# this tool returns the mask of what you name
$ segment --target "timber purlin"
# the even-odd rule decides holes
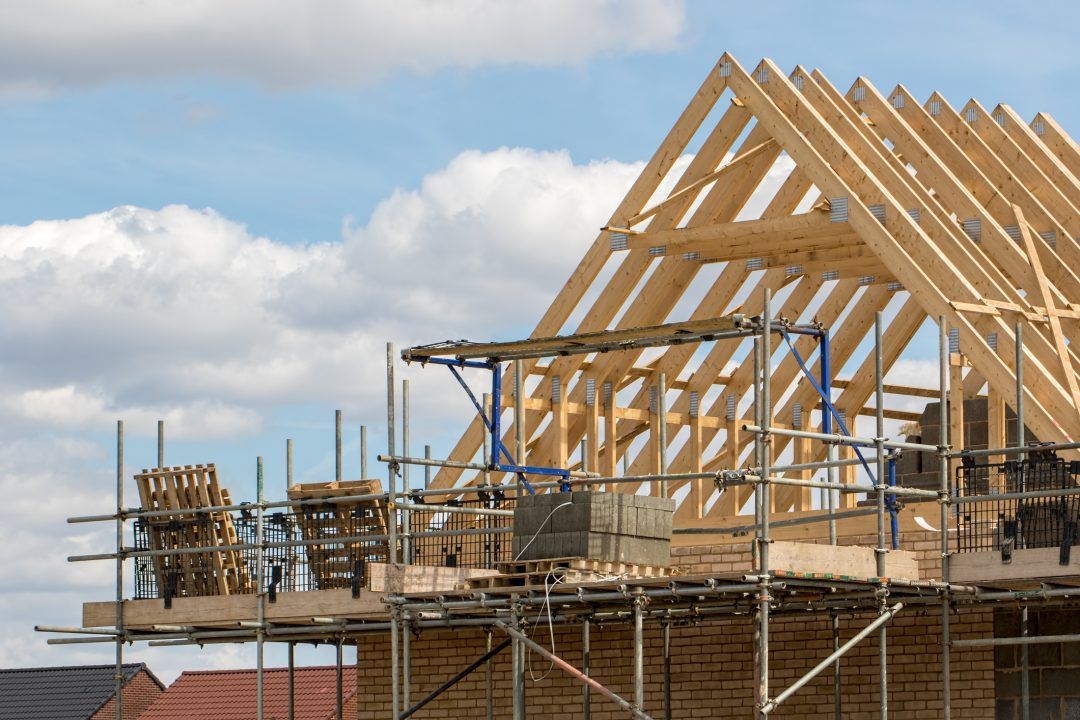
[[[1026,420],[1037,435],[1067,442],[1080,437],[1074,342],[1079,339],[1080,253],[1075,239],[1080,233],[1079,153],[1072,141],[1046,144],[1059,135],[1003,129],[982,110],[969,124],[936,93],[924,109],[899,86],[887,100],[861,77],[845,95],[819,72],[796,68],[789,78],[767,59],[749,72],[727,54],[706,81],[710,92],[696,96],[684,117],[701,123],[703,112],[729,95],[734,101],[670,191],[646,205],[646,198],[666,176],[651,164],[613,216],[532,335],[538,341],[553,334],[552,318],[583,317],[573,334],[628,332],[666,320],[676,302],[690,309],[692,323],[727,313],[758,314],[760,290],[769,286],[779,299],[811,287],[810,297],[782,312],[796,320],[820,319],[830,330],[836,371],[863,355],[855,381],[837,384],[836,406],[850,413],[872,414],[872,354],[862,343],[875,311],[884,310],[898,293],[908,300],[886,331],[885,371],[893,367],[924,320],[944,316],[950,327],[958,328],[965,364],[958,376],[977,393],[985,382],[996,398],[1015,398],[1012,353],[992,350],[1012,344],[1014,321],[1024,326]],[[569,457],[584,437],[596,444],[588,453],[613,469],[624,454],[632,453],[628,474],[649,472],[655,447],[616,440],[657,433],[657,423],[648,418],[649,392],[661,371],[680,380],[668,384],[670,424],[689,425],[689,394],[719,389],[710,408],[701,403],[702,446],[713,454],[693,458],[685,445],[671,454],[670,471],[740,466],[749,451],[723,423],[728,395],[734,395],[742,422],[750,420],[744,401],[751,386],[739,372],[717,379],[724,364],[741,361],[739,351],[718,350],[724,363],[692,362],[694,345],[664,348],[644,369],[634,364],[641,350],[627,351],[628,361],[609,355],[558,358],[525,397],[527,458],[520,461],[531,466],[578,467]],[[642,388],[612,411],[612,422],[598,422],[582,411],[587,380]],[[791,398],[776,413],[785,422],[795,404],[816,408],[816,392],[801,380],[790,357],[783,357],[774,372],[774,396]],[[706,262],[722,262],[721,278],[729,276],[745,300],[721,303],[694,280]],[[751,192],[769,172],[783,179],[767,209],[758,216],[746,212]],[[721,496],[720,500],[689,496],[691,517],[732,515],[738,508]],[[468,461],[479,448],[478,419],[459,440],[450,459]],[[547,421],[555,409],[548,399],[553,376],[559,376],[569,415],[565,423]],[[806,509],[809,495],[791,487],[778,490],[776,511]],[[668,159],[682,152],[694,133],[677,127],[656,154]],[[618,269],[604,287],[598,286],[595,252],[605,254]],[[432,487],[448,488],[461,479],[460,469],[442,468]],[[610,325],[613,309],[630,303],[621,320]],[[978,236],[963,230],[967,218],[978,219]],[[912,413],[886,409],[893,419],[914,419]],[[512,421],[503,424],[505,443],[516,434]],[[741,131],[747,139],[741,149],[730,149]],[[791,441],[774,437],[776,455]],[[613,232],[627,237],[613,246]]]

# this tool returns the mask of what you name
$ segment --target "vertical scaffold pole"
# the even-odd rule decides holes
[[[944,316],[938,316],[939,330],[939,465],[940,540],[942,565],[941,578],[946,587],[942,592],[942,649],[943,701],[942,716],[944,720],[951,720],[951,692],[950,623],[951,601],[947,585],[949,581],[949,557],[948,538],[949,504],[948,414],[949,390],[948,386],[949,366],[948,329]]]
[[[400,704],[401,698],[399,633],[400,609],[395,605],[391,612],[391,666],[392,720],[399,720],[401,711]],[[394,369],[394,344],[388,341],[386,355],[387,369],[387,433],[388,455],[393,457],[395,453],[395,411],[394,394],[395,390]],[[388,492],[389,496],[388,527],[388,562],[393,563],[397,562],[396,464],[392,460],[388,465]]]
[[[525,411],[523,369],[523,362],[518,359],[513,361],[514,373],[514,415],[515,437],[515,461],[517,465],[522,466],[526,465]],[[519,475],[517,481],[517,496],[521,497],[524,489]]]
[[[824,399],[831,404],[832,400],[831,393],[831,349],[828,331],[824,329],[819,339],[819,360],[820,384],[823,391]],[[830,545],[836,545],[837,541],[834,515],[838,498],[835,490],[829,488],[826,492],[826,505],[829,515],[828,528]],[[829,443],[826,448],[826,459],[830,464],[826,471],[827,482],[832,485],[838,484],[838,470],[834,463],[838,460],[837,447],[835,443]],[[832,410],[823,403],[820,426],[823,434],[832,434]],[[839,657],[835,668],[839,672]]]
[[[402,613],[401,633],[402,631],[402,708],[407,709],[411,706],[410,699],[411,671],[411,648],[410,625],[410,613],[406,611]]]
[[[658,381],[658,392],[659,440],[659,465],[660,473],[665,476],[668,472],[667,447],[667,402],[666,397],[667,385],[665,373],[660,373]],[[664,719],[671,720],[670,630],[670,623],[666,621],[662,625],[662,694]],[[665,498],[669,497],[667,480],[663,479],[661,483],[661,496]]]
[[[116,472],[116,596],[115,621],[117,633],[115,651],[115,720],[122,720],[122,691],[124,683],[123,658],[124,626],[123,611],[123,537],[124,529],[123,506],[124,450],[124,420],[117,420]]]
[[[361,479],[368,479],[367,449],[367,425],[360,425],[360,433]]]
[[[657,400],[659,459],[660,474],[665,475],[667,471],[666,453],[667,449],[667,413],[666,390],[666,374],[661,372],[658,377]],[[668,482],[665,478],[660,480],[660,497],[668,498]]]
[[[482,483],[485,487],[491,484],[490,470],[487,469],[490,465],[487,459],[490,455],[491,433],[483,432],[483,444],[482,457],[485,458],[484,463],[485,468],[482,473]],[[484,567],[490,568],[494,567],[494,560],[492,556],[492,537],[486,535],[483,539],[484,547]],[[484,392],[482,408],[485,414],[490,412],[491,404],[491,395]],[[486,527],[490,527],[491,516],[480,518]],[[430,457],[430,446],[425,447],[426,457]],[[429,471],[429,466],[425,466],[425,471]],[[425,490],[428,482],[425,478]]]
[[[1016,447],[1023,447],[1025,442],[1024,416],[1023,353],[1022,326],[1019,320],[1015,326],[1015,366],[1016,388],[1016,414],[1017,418]],[[1021,673],[1021,720],[1030,720],[1030,693],[1029,648],[1028,644],[1021,644],[1020,649]],[[1027,490],[1024,464],[1025,454],[1021,452],[1017,456],[1017,471],[1020,482],[1016,490],[1021,491]],[[1025,637],[1028,633],[1028,609],[1025,605],[1021,610],[1021,635]]]
[[[392,720],[399,720],[401,712],[400,707],[400,693],[399,660],[400,655],[399,640],[399,619],[401,611],[398,605],[394,605],[391,609],[390,615],[391,625],[391,666]]]
[[[753,415],[755,424],[763,428],[761,393],[761,336],[755,335],[752,342],[753,373],[752,390]],[[759,720],[763,720],[764,716],[760,711],[761,666],[759,660],[762,641],[760,615],[755,608],[754,614],[753,641],[754,663],[753,667],[755,716]],[[757,483],[752,489],[754,509],[755,530],[753,547],[758,570],[760,570],[760,535],[762,523],[762,505],[761,501],[762,485]],[[755,466],[762,467],[762,433],[754,433],[753,457]],[[761,472],[764,476],[764,467]]]
[[[287,686],[287,720],[294,720],[295,716],[295,643],[291,641],[287,644],[288,661]],[[291,489],[294,483],[294,470],[293,439],[286,439],[286,490]]]
[[[286,487],[287,491],[292,488],[294,482],[293,441],[291,438],[286,440]]]
[[[396,506],[398,466],[392,460],[388,465],[388,493],[389,497],[388,530],[388,563],[398,563],[397,543],[397,510]],[[387,433],[388,455],[392,458],[395,454],[395,391],[394,368],[394,344],[388,341],[386,354],[387,368]]]
[[[634,695],[634,707],[639,711],[644,712],[644,660],[643,637],[643,608],[645,600],[640,588],[635,588],[636,595],[633,600],[633,673]]]
[[[340,483],[343,479],[342,446],[342,411],[339,409],[335,411],[335,481]]]
[[[589,675],[590,670],[591,640],[591,623],[590,619],[586,617],[583,621],[582,632],[582,674]],[[582,716],[583,720],[590,720],[591,714],[591,700],[590,687],[588,683],[583,683],[583,709]]]
[[[526,715],[525,702],[525,689],[524,644],[515,637],[512,643],[512,688],[513,720],[525,720]],[[520,631],[520,609],[517,596],[513,595],[511,599],[511,626],[516,630]]]
[[[886,575],[885,518],[885,490],[886,474],[884,410],[883,323],[883,314],[878,310],[875,314],[875,342],[874,349],[875,361],[876,443],[877,457],[876,498],[877,520],[877,544],[875,548],[876,572],[880,584],[877,591],[879,607],[879,613],[884,614],[888,611],[887,596],[887,584],[883,579]],[[880,720],[887,720],[888,711],[887,662],[887,623],[882,623],[879,632],[879,668]]]
[[[424,470],[424,483],[423,487],[425,491],[429,489],[431,477],[431,465],[425,465]],[[431,445],[425,445],[425,451],[424,458],[430,460],[432,456],[431,451]]]
[[[344,720],[344,703],[343,680],[343,638],[338,638],[336,645],[336,706],[337,720]]]
[[[260,455],[257,459],[257,508],[256,525],[257,547],[256,558],[257,566],[256,573],[257,595],[258,600],[257,609],[257,720],[264,720],[264,686],[263,679],[265,634],[264,575],[265,546],[264,539],[264,491],[263,460]]]
[[[493,672],[492,671],[492,661],[490,658],[485,664],[485,694],[486,720],[493,720],[494,716]],[[487,646],[487,652],[490,653],[492,649],[492,631],[489,627],[486,632]]]
[[[162,468],[164,467],[165,439],[165,424],[164,420],[157,420],[157,467]]]
[[[410,457],[410,383],[409,379],[403,379],[401,384],[402,394],[402,455]],[[402,563],[411,564],[412,551],[411,546],[411,511],[407,508],[402,511],[402,521],[404,534],[402,540]],[[403,492],[407,497],[411,490],[410,464],[406,463],[401,467]],[[409,707],[407,700],[403,707]],[[405,691],[407,696],[408,690],[406,685]]]
[[[662,642],[663,664],[662,668],[663,680],[663,686],[662,690],[665,720],[671,720],[672,714],[671,687],[671,658],[670,654],[671,644],[671,626],[670,619],[665,619],[662,624]]]
[[[288,695],[287,699],[288,707],[288,720],[295,720],[295,642],[288,642]]]
[[[771,506],[770,495],[771,436],[770,431],[772,419],[771,392],[771,358],[772,354],[771,333],[771,288],[764,288],[763,325],[761,343],[761,460],[761,520],[758,552],[760,585],[758,604],[759,639],[758,656],[759,681],[758,690],[758,712],[761,720],[766,719],[765,706],[768,701],[769,681],[769,622],[770,604],[769,527]]]

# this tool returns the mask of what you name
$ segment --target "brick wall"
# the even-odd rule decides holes
[[[1080,643],[1030,644],[1028,660],[1029,673],[1030,717],[1037,720],[1080,720]],[[1018,720],[1020,716],[1021,678],[1021,648],[1017,646],[1003,646],[995,648],[997,720]],[[1080,634],[1080,608],[1033,610],[1029,612],[1029,635],[1055,635]],[[1016,637],[1020,635],[1020,615],[1017,610],[998,610],[995,614],[995,633],[997,637]]]
[[[753,656],[751,615],[672,628],[673,718],[750,718],[753,701]],[[940,607],[906,608],[890,624],[888,633],[890,718],[940,717],[941,701]],[[771,695],[777,694],[832,651],[831,622],[826,614],[774,616],[770,631]],[[412,643],[412,698],[414,702],[486,650],[486,636],[482,630],[462,629],[458,631],[426,631]],[[995,709],[995,669],[993,648],[970,648],[952,653],[952,717],[988,719]],[[854,720],[878,717],[877,634],[847,654],[842,661],[843,716]],[[362,636],[359,648],[359,718],[390,717],[389,638],[382,633]],[[632,698],[631,632],[624,624],[592,629],[591,675],[627,699]],[[582,685],[555,668],[546,674],[548,662],[532,654],[532,672],[543,680],[527,682],[528,708],[533,717],[581,717]],[[748,569],[751,556],[748,542],[729,545],[675,548],[672,559],[686,572],[729,572]],[[483,717],[485,703],[485,674],[482,668],[417,714],[417,718]],[[774,713],[777,718],[833,718],[833,676],[830,668]],[[646,710],[658,714],[661,708],[661,661],[660,628],[646,625]],[[955,638],[990,637],[994,631],[993,610],[968,608],[953,614],[952,631]],[[493,661],[495,717],[508,717],[511,710],[510,658],[506,651]],[[903,548],[916,551],[933,577],[940,565],[939,535],[920,531],[903,535]],[[555,652],[577,667],[581,665],[580,627],[556,628]],[[625,717],[613,703],[594,694],[590,716],[596,720]],[[843,617],[840,640],[848,639],[873,616]],[[551,643],[545,625],[529,633],[538,643]],[[849,537],[843,543],[873,545],[872,537]]]
[[[753,699],[752,623],[749,616],[672,629],[672,717],[677,718],[750,718]],[[941,700],[940,615],[935,611],[903,611],[889,626],[890,718],[940,717]],[[781,691],[832,650],[832,636],[828,616],[816,615],[775,617],[770,632],[771,695]],[[425,631],[412,645],[413,702],[486,650],[486,639],[482,630],[463,629],[457,633]],[[952,717],[986,719],[994,714],[994,655],[990,648],[953,653]],[[853,719],[878,717],[877,634],[846,655],[841,664],[844,717]],[[600,682],[628,699],[632,698],[631,633],[625,625],[594,628],[591,635],[591,674]],[[390,716],[389,639],[380,633],[360,639],[359,718],[386,718]],[[581,718],[581,684],[554,668],[540,682],[527,681],[527,703],[533,717]],[[485,676],[482,668],[414,716],[420,718],[482,717],[485,705]],[[778,718],[833,718],[833,674],[828,669],[775,713]],[[661,652],[659,628],[647,626],[645,637],[646,675],[646,710],[658,715],[661,707]],[[495,717],[508,717],[511,710],[510,657],[506,650],[493,662]],[[993,630],[992,612],[981,610],[956,615],[953,630],[965,637],[989,636]],[[556,653],[579,668],[582,660],[579,627],[563,627],[556,630]],[[593,693],[590,716],[595,720],[612,720],[626,716],[613,703]],[[865,617],[842,620],[841,639],[847,639],[869,620]],[[532,672],[544,677],[549,664],[537,655],[531,655]],[[540,643],[550,644],[545,626],[529,633]]]
[[[140,671],[124,685],[121,692],[122,700],[122,717],[126,720],[136,720],[163,691],[159,685],[144,671]],[[115,697],[110,697],[106,704],[92,716],[92,720],[113,720],[115,716]]]

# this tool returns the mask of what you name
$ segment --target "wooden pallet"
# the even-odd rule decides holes
[[[672,574],[670,568],[658,566],[632,564],[576,558],[559,558],[542,560],[501,563],[497,565],[500,574],[468,576],[463,584],[466,590],[478,590],[514,587],[548,587],[556,578],[562,584],[586,583],[607,580],[614,576],[632,579],[667,577]]]
[[[159,594],[163,594],[174,576],[176,585],[172,594],[176,596],[228,595],[254,592],[254,580],[243,562],[242,553],[236,549],[195,554],[184,554],[153,558]],[[144,469],[135,478],[143,510],[179,510],[231,505],[229,492],[219,485],[215,464]],[[238,544],[237,532],[229,512],[217,512],[184,514],[147,520],[150,550],[207,547]]]
[[[323,507],[310,505],[297,507],[295,511],[303,539],[325,541],[304,546],[316,589],[351,588],[358,563],[387,562],[387,541],[336,543],[335,538],[368,534],[387,535],[387,506],[383,499],[372,499],[329,504]],[[383,492],[379,479],[297,484],[288,489],[288,498],[294,500],[327,499],[352,495],[377,495]]]

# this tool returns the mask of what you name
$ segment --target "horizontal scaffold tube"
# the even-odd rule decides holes
[[[874,463],[879,458],[875,455],[862,458],[855,457],[853,458],[791,464],[785,465],[770,465],[770,471],[778,473],[783,472],[791,472],[807,470],[827,469],[834,467],[840,467],[862,465],[864,461],[867,463]],[[749,473],[760,474],[760,467],[747,468]]]
[[[771,476],[767,482],[773,484],[834,490],[844,493],[872,493],[881,489],[887,494],[902,496],[934,498],[939,498],[939,492],[930,490],[887,485],[875,486],[852,483],[832,483],[824,481],[808,480]],[[762,478],[758,475],[748,473],[742,476],[748,483],[758,484],[762,482]],[[725,484],[740,484],[738,480],[731,482],[725,477]]]
[[[1080,449],[1080,442],[1068,442],[1063,443],[1035,444],[1019,447],[984,449],[967,449],[949,453],[949,458],[971,458],[1004,455],[1014,455],[1024,453]]]
[[[1080,495],[1080,486],[1072,488],[1063,488],[1006,493],[966,496],[955,496],[950,499],[950,504],[965,504],[1031,498],[1054,497]]]
[[[430,505],[424,504],[396,503],[394,507],[405,510],[424,511],[435,513],[450,513],[467,514],[484,516],[513,517],[515,511],[511,510],[466,507],[435,504]]]
[[[1069,643],[1080,642],[1080,634],[1064,635],[1030,636],[1010,638],[982,638],[963,640],[954,640],[949,643],[953,647],[1001,646],[1059,643]]]
[[[822,441],[828,443],[857,446],[874,447],[880,446],[885,448],[937,453],[941,449],[937,446],[888,440],[884,440],[879,443],[876,439],[859,437],[837,434],[829,434],[773,427],[768,430],[769,434]],[[751,424],[743,424],[742,429],[746,432],[761,434],[766,432],[762,427]]]

